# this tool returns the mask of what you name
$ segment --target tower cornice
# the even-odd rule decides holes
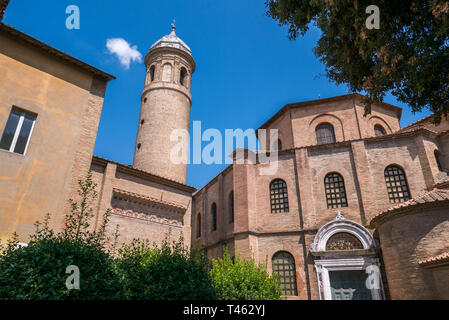
[[[149,85],[145,86],[142,93],[141,98],[142,99],[151,91],[162,89],[169,90],[173,90],[182,94],[189,100],[191,106],[192,104],[192,97],[190,91],[186,87],[176,84],[168,82],[154,82]]]

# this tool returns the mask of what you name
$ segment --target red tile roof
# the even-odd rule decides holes
[[[104,158],[94,155],[92,158],[92,163],[95,164],[105,166],[110,163],[117,165],[117,168],[122,170],[122,171],[139,177],[145,179],[156,182],[179,189],[189,192],[193,194],[196,190],[196,188],[182,183],[168,178],[152,174],[151,173],[134,168],[132,166],[120,163]]]
[[[449,205],[449,190],[436,188],[432,190],[424,193],[406,202],[398,204],[388,209],[383,211],[378,214],[372,219],[370,223],[370,227],[374,228],[380,223],[381,223],[390,217],[398,213],[404,212],[416,207],[421,207],[437,205],[445,204]]]
[[[438,181],[437,182],[435,185],[436,188],[449,186],[449,176],[446,176],[446,177]]]
[[[418,262],[420,266],[426,267],[430,266],[434,266],[444,264],[449,263],[449,252],[446,252],[439,255],[422,260]]]
[[[356,93],[346,94],[329,98],[325,98],[288,104],[281,108],[278,112],[262,125],[259,129],[267,128],[277,119],[284,113],[292,108],[295,108],[320,104],[328,103],[343,100],[359,98],[357,99],[362,99],[366,96]],[[402,112],[402,108],[383,102],[376,102],[379,104],[389,108],[393,110],[397,113],[400,119]],[[257,130],[256,133],[257,135]]]
[[[423,118],[403,128],[398,131],[400,132],[407,131],[413,127],[417,126],[426,121],[430,119],[431,119],[432,115],[430,115],[428,116]]]

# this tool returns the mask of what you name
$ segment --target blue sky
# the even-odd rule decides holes
[[[140,97],[144,83],[145,69],[142,63],[132,62],[128,70],[122,66],[117,58],[109,53],[106,47],[106,40],[112,38],[123,38],[145,55],[152,44],[171,31],[171,20],[176,18],[177,34],[190,46],[197,64],[197,69],[192,80],[192,90],[193,102],[190,121],[201,121],[203,130],[213,127],[220,130],[257,128],[288,103],[334,96],[348,93],[347,87],[334,85],[323,76],[324,67],[312,52],[320,33],[314,28],[306,36],[294,41],[288,40],[286,30],[265,15],[264,0],[121,0],[56,0],[11,0],[4,22],[67,53],[117,77],[108,86],[94,154],[126,164],[132,164],[140,106]],[[188,184],[201,188],[227,165],[203,165],[188,166]],[[81,30],[69,30],[65,27],[66,9],[70,5],[78,5],[81,16]],[[405,126],[429,114],[429,112],[412,114],[408,107],[389,95],[384,101],[404,108],[401,125]]]

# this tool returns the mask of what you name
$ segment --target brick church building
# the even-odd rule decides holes
[[[288,104],[262,125],[260,129],[278,129],[279,140],[267,142],[279,148],[276,173],[272,175],[261,174],[268,164],[251,161],[249,154],[263,151],[245,150],[243,162],[234,155],[234,163],[199,190],[186,185],[187,165],[170,162],[170,151],[176,143],[169,138],[174,129],[189,130],[192,99],[190,91],[195,65],[191,50],[176,34],[175,30],[154,43],[145,58],[146,70],[133,166],[93,156],[93,152],[107,84],[114,77],[1,22],[0,30],[0,240],[6,240],[16,231],[24,244],[34,230],[33,223],[51,212],[53,228],[61,228],[69,198],[76,198],[77,181],[91,171],[99,193],[95,208],[97,223],[108,208],[112,210],[110,234],[120,225],[121,242],[128,242],[134,238],[143,238],[159,243],[169,234],[173,239],[183,236],[187,245],[204,250],[208,258],[221,257],[226,246],[232,256],[253,257],[259,262],[267,261],[269,272],[279,275],[284,294],[291,299],[449,299],[449,123],[446,119],[436,127],[429,116],[406,128],[400,128],[401,109],[386,103],[373,104],[371,114],[365,117],[362,96],[355,94]]]

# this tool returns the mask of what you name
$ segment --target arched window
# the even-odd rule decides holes
[[[284,295],[292,296],[296,296],[297,294],[296,271],[294,258],[290,253],[282,251],[277,253],[273,256],[272,261],[273,274],[278,276],[280,280],[282,290]]]
[[[187,72],[185,68],[183,66],[180,71],[180,84],[184,86],[186,86],[186,82]]]
[[[319,124],[316,128],[316,133],[317,143],[318,145],[334,143],[336,142],[334,128],[331,124],[327,123]]]
[[[444,171],[444,170],[441,163],[441,153],[437,150],[435,150],[434,153],[435,158],[439,171]]]
[[[213,203],[211,209],[211,231],[216,231],[217,229],[217,208],[216,203]]]
[[[345,188],[344,179],[340,174],[336,173],[331,173],[326,175],[324,183],[325,185],[325,189],[327,204],[327,208],[331,209],[335,208],[348,207],[348,205]]]
[[[171,82],[172,74],[172,66],[168,63],[163,66],[162,81],[165,82]]]
[[[154,81],[155,71],[155,66],[151,66],[150,69],[150,79],[152,83]]]
[[[385,174],[384,172],[386,184],[389,197],[391,203],[398,203],[407,201],[411,198],[407,181],[406,176],[404,170],[397,166],[391,165],[385,169]]]
[[[197,238],[200,238],[201,236],[201,213],[198,213],[197,217],[196,234]]]
[[[289,210],[288,194],[286,182],[280,179],[275,179],[277,180],[272,181],[270,185],[271,213],[281,213],[288,212]]]
[[[229,221],[230,223],[234,223],[234,192],[232,191],[229,196],[230,215],[230,219]]]
[[[327,240],[326,249],[327,251],[346,250],[351,250],[364,249],[363,245],[359,239],[353,235],[347,232],[339,232],[330,237],[328,241]]]
[[[386,132],[384,128],[380,125],[375,125],[374,128],[375,136],[377,137],[386,135]]]

